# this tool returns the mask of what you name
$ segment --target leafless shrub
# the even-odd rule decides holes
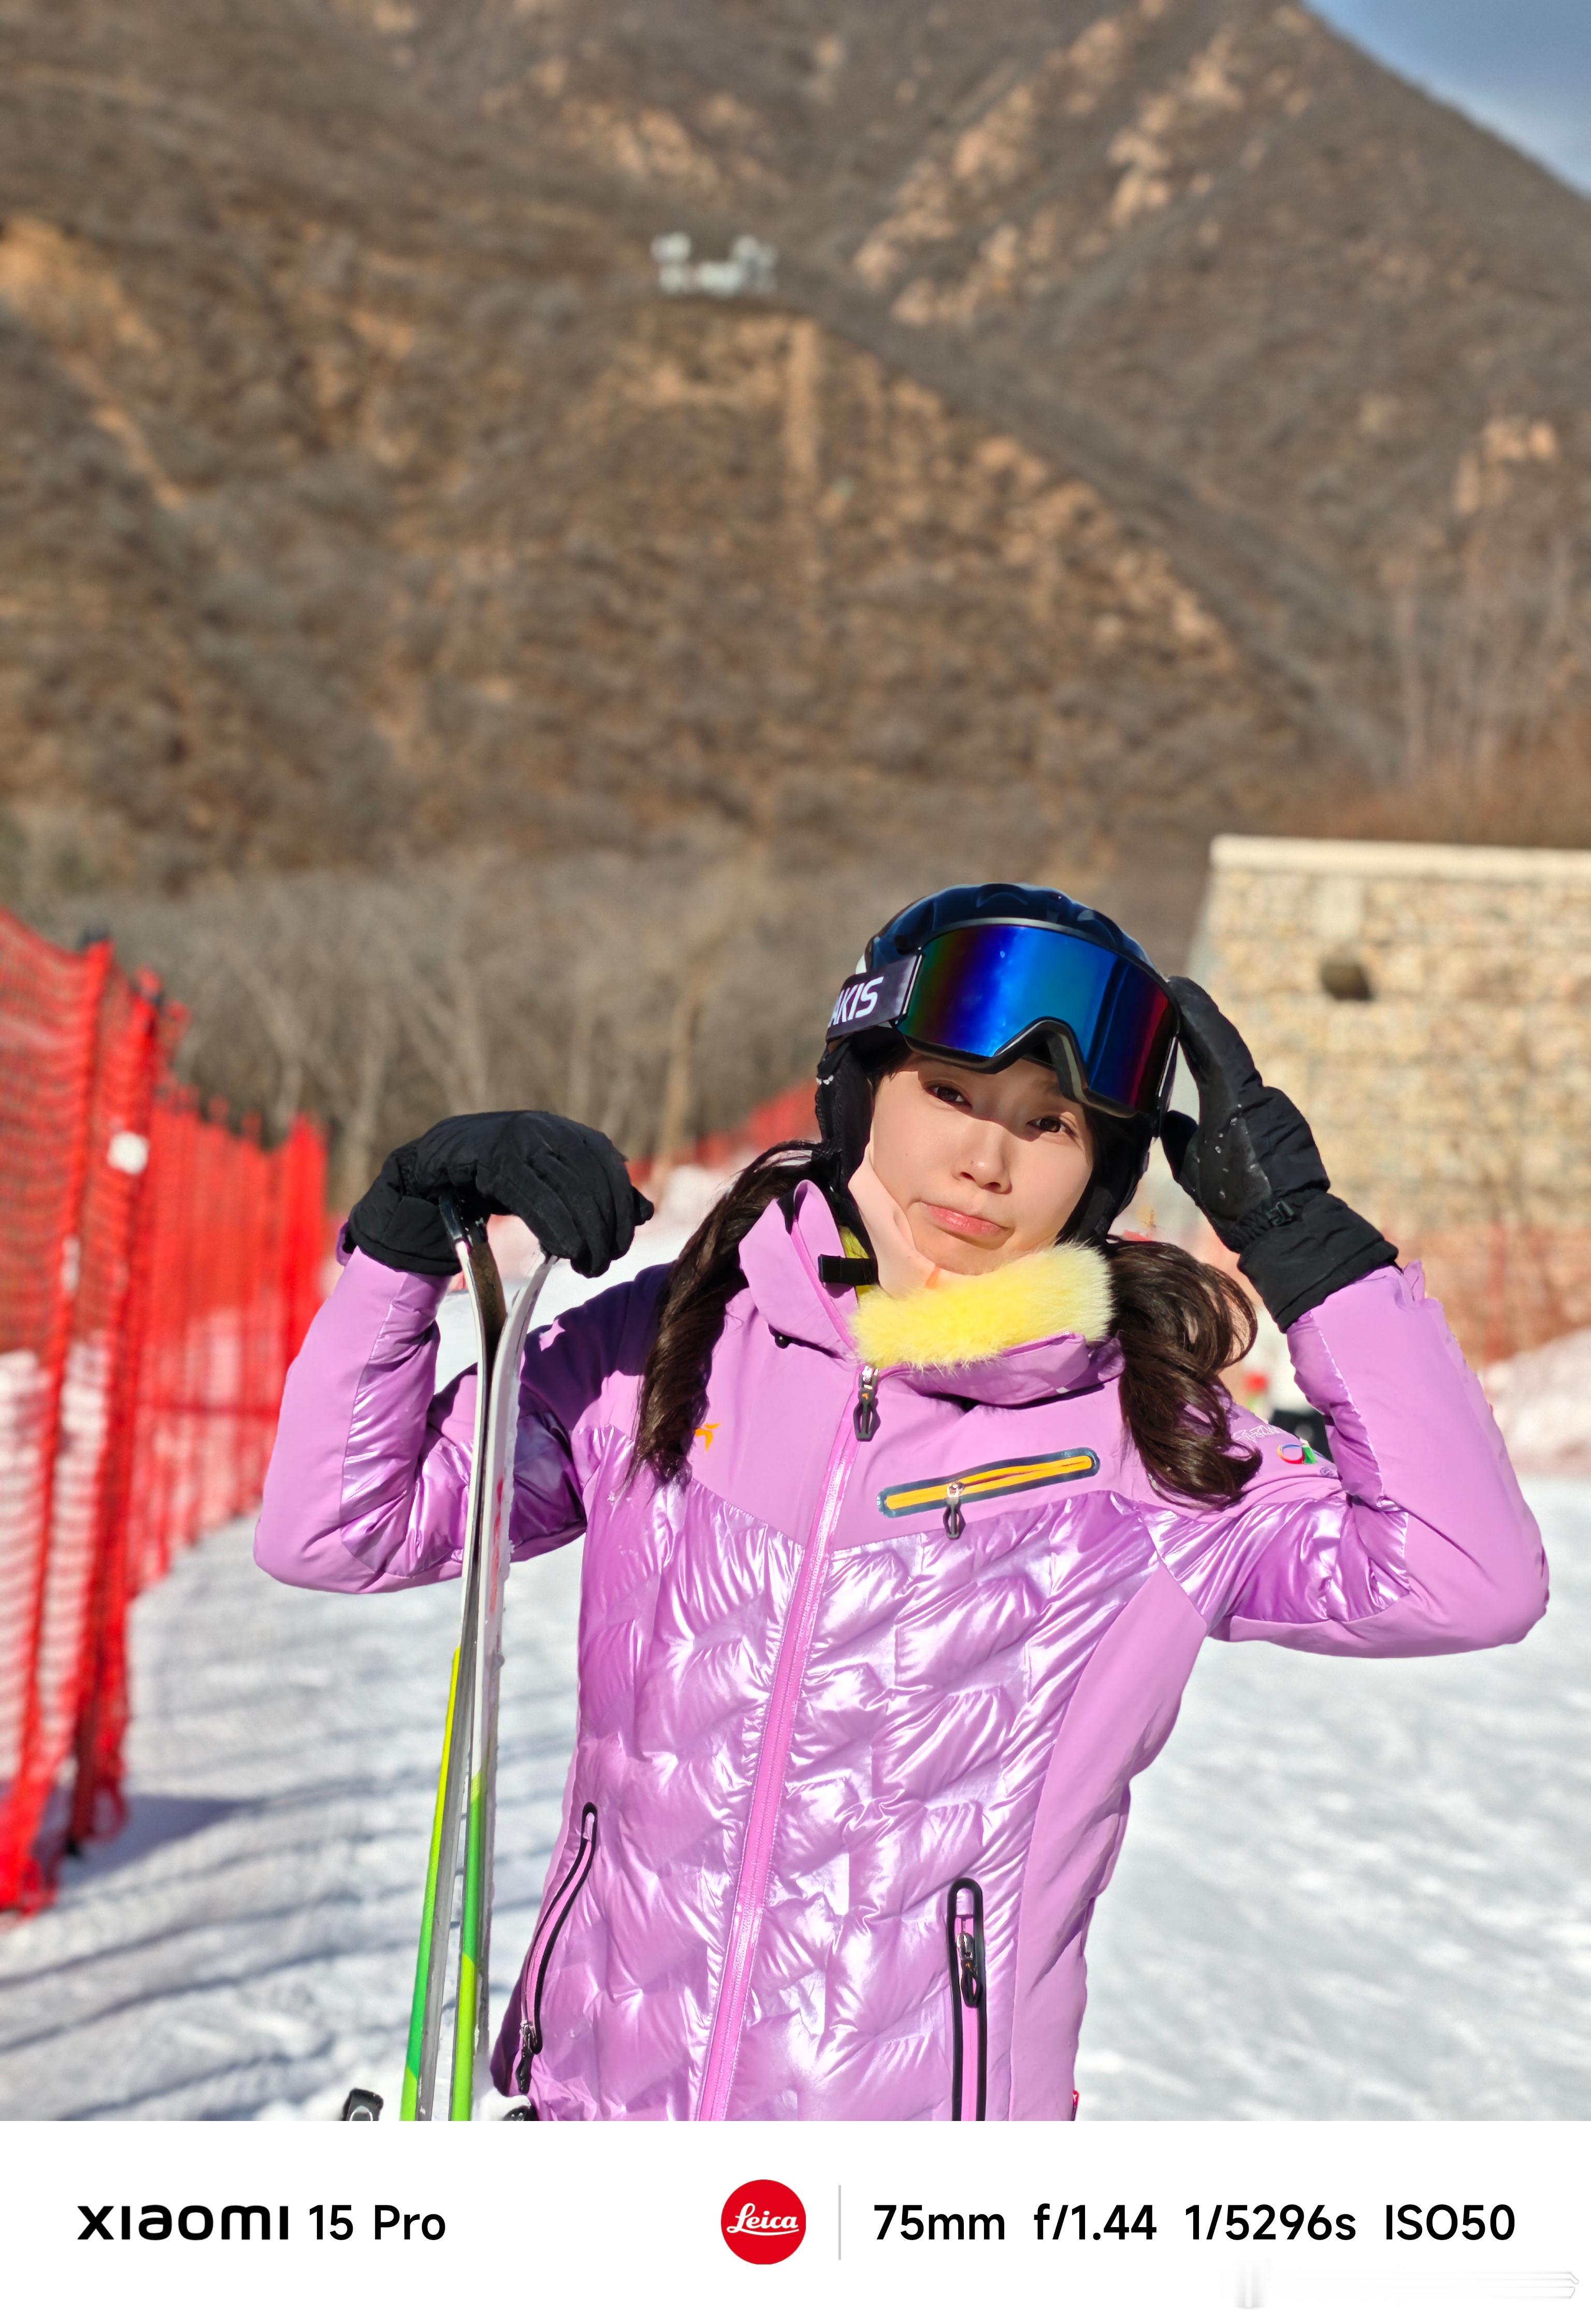
[[[1505,761],[1532,749],[1591,675],[1591,639],[1584,613],[1575,604],[1568,545],[1560,536],[1542,545],[1511,541],[1494,530],[1481,530],[1467,543],[1454,583],[1445,590],[1434,589],[1417,564],[1407,568],[1393,595],[1393,624],[1404,709],[1404,757],[1407,779],[1420,784],[1438,771],[1484,786]]]
[[[831,994],[879,909],[874,875],[830,879],[817,899],[800,877],[771,874],[763,850],[744,847],[691,852],[672,846],[654,858],[587,853],[535,865],[510,856],[458,855],[384,876],[352,877],[320,872],[263,878],[179,899],[111,894],[76,902],[69,941],[87,918],[107,925],[125,961],[148,963],[192,1014],[179,1070],[280,1134],[298,1110],[317,1113],[333,1134],[335,1194],[346,1203],[367,1183],[384,1149],[447,1112],[544,1105],[596,1122],[630,1153],[671,1157],[812,1067]]]
[[[1445,581],[1421,558],[1411,555],[1399,568],[1392,594],[1391,623],[1400,672],[1403,721],[1402,779],[1376,795],[1348,799],[1328,826],[1341,835],[1451,840],[1469,844],[1591,846],[1591,612],[1577,586],[1569,548],[1562,536],[1511,532],[1499,523],[1477,528]]]

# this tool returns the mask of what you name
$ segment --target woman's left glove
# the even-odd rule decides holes
[[[458,1263],[437,1207],[442,1195],[461,1197],[466,1207],[481,1215],[517,1214],[532,1231],[545,1253],[568,1259],[582,1277],[597,1277],[630,1247],[635,1227],[652,1215],[652,1204],[632,1185],[624,1158],[605,1134],[571,1120],[544,1112],[515,1111],[450,1117],[389,1155],[375,1182],[349,1213],[348,1239],[375,1259],[400,1270],[450,1277]]]
[[[1167,1114],[1161,1137],[1174,1175],[1216,1230],[1283,1330],[1332,1293],[1380,1268],[1397,1264],[1397,1253],[1375,1228],[1330,1192],[1328,1177],[1308,1122],[1284,1093],[1264,1084],[1241,1036],[1206,991],[1188,978],[1169,979],[1181,1015],[1181,1045],[1199,1093],[1199,1121],[1179,1113]]]

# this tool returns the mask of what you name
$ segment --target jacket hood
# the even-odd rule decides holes
[[[772,1204],[742,1240],[740,1261],[755,1306],[774,1332],[833,1354],[848,1364],[860,1360],[903,1371],[910,1386],[989,1406],[1017,1406],[1095,1388],[1121,1371],[1120,1350],[1109,1337],[1109,1269],[1103,1257],[1084,1246],[1059,1246],[985,1277],[896,1301],[824,1286],[818,1272],[822,1258],[845,1256],[841,1232],[821,1189],[806,1181],[797,1190],[791,1223],[779,1204]]]

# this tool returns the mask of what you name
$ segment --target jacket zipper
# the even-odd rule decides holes
[[[858,1398],[853,1415],[853,1425],[856,1437],[860,1442],[869,1442],[876,1432],[879,1425],[877,1400],[879,1369],[872,1365],[863,1365],[860,1377]]]
[[[947,1917],[951,1987],[953,2048],[951,2118],[956,2121],[985,2119],[987,2010],[983,1899],[980,1885],[967,1877],[954,1881],[948,1890]]]
[[[579,1839],[574,1861],[545,1910],[527,1959],[522,1984],[522,2025],[513,2073],[513,2087],[523,2095],[529,2092],[532,2061],[543,2046],[541,2016],[543,1990],[553,1948],[595,1861],[598,1819],[596,1804],[587,1802],[582,1809]]]
[[[857,1440],[864,1441],[861,1401],[837,1431],[819,1501],[819,1523],[800,1562],[781,1644],[755,1773],[739,1876],[697,2111],[698,2120],[725,2119],[764,1904],[776,1823],[783,1790],[795,1715],[816,1622],[821,1587]],[[872,1397],[868,1436],[876,1426],[876,1370],[863,1368],[862,1393]]]

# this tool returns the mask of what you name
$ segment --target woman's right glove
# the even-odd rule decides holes
[[[652,1215],[652,1204],[631,1185],[624,1157],[602,1132],[544,1111],[513,1111],[450,1117],[389,1155],[373,1185],[354,1207],[346,1230],[350,1240],[371,1257],[395,1269],[447,1277],[458,1272],[458,1259],[437,1205],[450,1194],[471,1216],[517,1214],[532,1231],[544,1253],[569,1259],[578,1275],[596,1277],[630,1248],[635,1227]]]
[[[1204,989],[1185,977],[1168,980],[1181,1013],[1181,1045],[1199,1093],[1199,1121],[1179,1113],[1167,1114],[1161,1137],[1175,1177],[1201,1210],[1283,1330],[1327,1296],[1379,1268],[1397,1264],[1397,1252],[1373,1225],[1329,1192],[1329,1179],[1308,1123],[1286,1094],[1263,1084],[1243,1038]]]

